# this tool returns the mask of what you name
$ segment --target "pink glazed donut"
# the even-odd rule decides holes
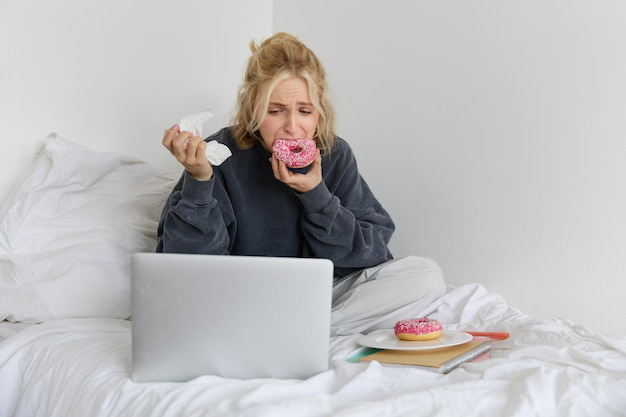
[[[398,321],[395,325],[394,330],[397,337],[402,340],[409,340],[413,341],[420,340],[430,340],[438,338],[442,334],[443,328],[441,323],[436,320],[428,318],[413,318]]]
[[[310,165],[317,156],[317,147],[316,142],[312,139],[303,138],[305,139],[277,139],[274,143],[273,148],[274,156],[279,160],[283,161],[289,168],[301,168]]]

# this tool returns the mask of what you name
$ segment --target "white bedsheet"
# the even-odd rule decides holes
[[[61,319],[26,328],[0,344],[0,416],[34,417],[39,416],[79,417],[114,416],[390,416],[626,416],[626,337],[594,335],[583,328],[566,321],[531,317],[508,306],[502,298],[473,283],[451,290],[426,313],[446,324],[448,329],[483,330],[504,330],[512,333],[509,339],[498,344],[487,361],[466,364],[446,375],[409,367],[384,366],[376,362],[354,364],[344,360],[357,347],[356,336],[332,338],[330,369],[307,380],[280,380],[274,379],[236,380],[207,376],[185,383],[159,383],[137,384],[130,380],[131,358],[130,322],[113,319]]]
[[[32,326],[32,324],[28,324],[17,322],[11,322],[3,320],[0,323],[0,342],[15,334],[21,330],[29,326]]]

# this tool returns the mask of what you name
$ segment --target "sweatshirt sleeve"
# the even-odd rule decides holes
[[[318,187],[306,193],[298,194],[304,208],[302,216],[302,229],[308,244],[312,251],[312,255],[332,260],[338,274],[345,275],[353,271],[377,265],[392,258],[387,245],[395,229],[392,219],[375,197],[367,184],[358,171],[356,160],[347,143],[340,139],[338,145],[328,158],[329,162],[323,168],[324,179]]]
[[[229,205],[218,207],[217,200],[214,195],[220,194],[221,186],[215,175],[210,181],[198,181],[185,171],[169,197],[163,209],[158,227],[157,244],[156,252],[216,254],[227,254],[229,250],[229,229],[233,228],[235,224],[232,209],[228,210]]]

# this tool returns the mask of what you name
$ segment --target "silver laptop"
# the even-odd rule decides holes
[[[138,382],[185,381],[203,375],[213,375],[240,379],[274,377],[303,379],[328,369],[333,268],[332,261],[321,259],[145,253],[135,253],[131,263],[132,293],[132,379]]]

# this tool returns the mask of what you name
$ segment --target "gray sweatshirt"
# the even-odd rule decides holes
[[[225,128],[205,140],[215,140],[228,146],[233,155],[221,165],[214,168],[213,178],[208,181],[197,181],[185,171],[164,205],[158,229],[157,252],[303,257],[314,257],[330,259],[334,263],[336,276],[340,277],[364,268],[377,265],[393,257],[387,246],[395,227],[389,215],[377,200],[358,171],[355,158],[347,142],[338,137],[332,152],[322,158],[323,181],[314,189],[305,193],[299,193],[274,178],[269,159],[271,154],[258,143],[248,150],[238,149],[229,130]]]

